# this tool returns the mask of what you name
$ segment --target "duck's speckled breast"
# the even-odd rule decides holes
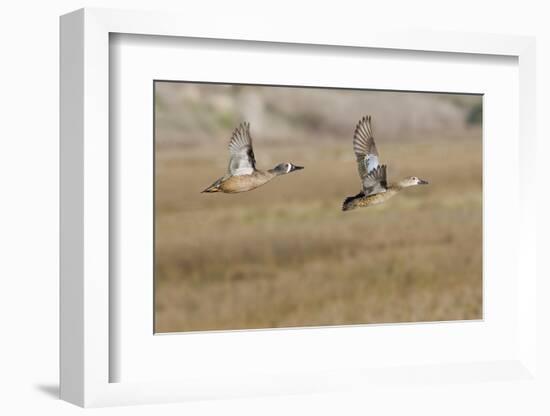
[[[392,197],[397,194],[398,190],[390,188],[384,192],[372,195],[360,197],[353,199],[349,204],[346,209],[347,210],[360,207],[364,207],[376,205],[383,203]]]
[[[252,174],[248,175],[244,175],[232,176],[223,181],[220,185],[220,191],[227,193],[235,193],[248,191],[256,188],[264,184],[270,180],[275,176],[269,172],[257,171]]]
[[[367,196],[367,197],[360,198],[358,202],[358,206],[368,206],[375,205],[383,203],[395,195],[395,192],[390,191],[386,191],[386,192],[376,194]]]

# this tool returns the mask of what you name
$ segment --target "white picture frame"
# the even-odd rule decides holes
[[[230,22],[217,21],[215,25],[206,25],[183,15],[98,9],[83,9],[61,17],[61,343],[61,398],[82,407],[181,401],[200,398],[243,397],[258,395],[346,390],[367,386],[370,390],[381,384],[395,387],[415,381],[426,383],[460,380],[476,383],[486,379],[537,383],[536,340],[536,248],[533,185],[528,169],[535,162],[535,40],[528,37],[474,34],[378,32],[374,30],[329,35],[322,30],[280,30],[278,25],[257,27],[243,32]],[[291,44],[417,51],[451,54],[490,55],[517,58],[519,94],[518,114],[520,146],[512,169],[520,187],[513,191],[518,195],[517,228],[515,271],[517,291],[513,304],[517,328],[512,341],[518,344],[494,360],[452,362],[443,356],[438,364],[414,362],[400,368],[388,366],[351,369],[345,366],[322,370],[325,378],[316,373],[294,373],[288,368],[282,368],[280,374],[262,377],[244,374],[240,379],[229,371],[204,371],[204,378],[195,372],[193,377],[180,378],[181,369],[174,368],[174,377],[153,377],[147,381],[113,379],[113,369],[123,350],[111,348],[120,328],[113,321],[113,314],[117,307],[113,293],[118,290],[109,279],[115,265],[109,250],[113,224],[111,200],[115,197],[110,175],[117,169],[110,154],[110,65],[110,34],[121,34],[278,43],[282,49]],[[322,330],[322,342],[330,342],[344,333],[328,328]],[[231,337],[235,347],[249,340],[246,331],[232,333]],[[345,335],[350,343],[358,334],[350,333]],[[397,330],[410,331],[406,325]]]

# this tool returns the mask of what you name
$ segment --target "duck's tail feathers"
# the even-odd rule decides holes
[[[220,192],[220,187],[221,181],[219,178],[218,180],[208,187],[202,191],[200,192],[203,193],[211,193]]]
[[[200,192],[203,193],[212,193],[219,192],[219,189],[217,188],[210,187],[205,189],[204,190]]]
[[[363,195],[362,191],[356,195],[347,197],[343,202],[342,207],[343,212],[344,211],[348,211],[353,209],[357,207],[355,201],[359,198],[363,196]]]

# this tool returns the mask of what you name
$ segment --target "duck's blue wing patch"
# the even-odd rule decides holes
[[[377,155],[369,154],[365,157],[364,162],[367,174],[368,173],[370,173],[377,168],[378,168],[379,164],[379,160]]]
[[[386,165],[380,165],[373,170],[364,178],[362,182],[363,186],[363,191],[366,196],[384,192],[387,190],[386,169]]]

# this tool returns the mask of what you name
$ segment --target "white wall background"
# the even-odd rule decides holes
[[[57,400],[58,364],[58,63],[58,16],[81,7],[110,7],[139,9],[176,10],[195,15],[207,24],[212,14],[224,15],[239,25],[270,19],[281,23],[281,31],[288,25],[324,25],[328,32],[350,25],[428,28],[443,30],[536,35],[538,54],[538,95],[539,169],[536,173],[542,186],[549,183],[546,155],[550,153],[550,130],[546,119],[550,113],[550,15],[544,1],[465,0],[449,2],[433,0],[397,1],[393,0],[318,2],[280,0],[267,2],[238,0],[225,1],[111,0],[70,1],[66,0],[36,1],[12,1],[4,1],[0,9],[1,53],[0,74],[0,188],[0,315],[1,319],[0,366],[0,414],[80,414],[81,409]],[[189,403],[184,404],[92,410],[100,415],[147,414],[207,415],[354,414],[403,414],[403,408],[410,414],[530,414],[550,414],[550,405],[544,392],[501,384],[484,388],[465,385],[438,387],[439,395],[427,394],[422,388],[414,389],[405,397],[395,398],[390,392],[378,397],[359,396],[343,393],[323,395]],[[549,247],[549,220],[541,215],[539,246]],[[538,213],[550,212],[549,197],[542,195]],[[538,287],[539,293],[550,294],[548,282]],[[547,331],[541,333],[549,350],[549,336]],[[547,356],[543,356],[546,374],[550,374]],[[544,264],[544,276],[550,276],[547,260]]]

